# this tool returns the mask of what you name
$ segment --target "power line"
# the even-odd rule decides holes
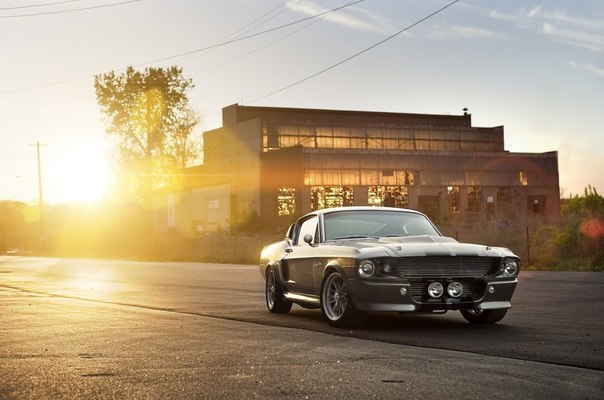
[[[26,14],[10,15],[6,15],[0,16],[0,19],[14,18],[27,17],[47,15],[55,14],[59,14],[72,12],[76,12],[95,9],[110,7],[122,5],[132,3],[143,1],[144,0],[129,0],[127,1],[123,1],[116,3],[85,7],[79,8],[56,11],[41,12],[37,13]]]
[[[221,63],[199,70],[193,72],[192,75],[195,75],[196,73],[208,71],[212,70],[239,60],[257,52],[264,49],[289,37],[299,32],[320,21],[320,19],[316,19],[288,34],[280,37],[274,40],[259,47],[249,51],[241,55],[228,60]]]
[[[43,84],[15,89],[3,91],[0,91],[0,95],[4,94],[8,94],[21,92],[38,89],[60,85],[74,82],[83,80],[87,80],[95,77],[95,75],[89,75],[61,81],[51,82]]]
[[[251,104],[257,101],[264,99],[273,95],[284,91],[300,84],[318,76],[347,62],[375,48],[401,34],[411,29],[421,23],[429,19],[460,1],[461,0],[454,0],[436,11],[419,20],[412,24],[407,26],[382,40],[328,67],[302,79],[265,95],[252,100],[247,104]]]
[[[212,70],[239,60],[264,49],[272,45],[288,38],[299,32],[320,21],[326,15],[322,15],[299,28],[285,35],[271,41],[259,47],[240,55],[218,64],[208,67],[197,70],[192,72],[191,74],[194,75],[200,72],[204,72]],[[269,19],[271,19],[287,10],[283,10]],[[302,0],[298,0],[295,4]]]
[[[282,3],[274,7],[270,10],[259,17],[255,19],[225,36],[219,39],[216,43],[219,43],[233,37],[237,38],[242,36],[256,28],[263,25],[272,19],[276,17],[284,12],[288,10],[287,4],[289,0],[287,0]],[[182,62],[183,66],[187,62],[188,62],[210,52],[201,53],[195,56],[186,61]],[[285,7],[285,8],[274,15],[267,17],[280,8]],[[297,0],[296,2],[302,1],[301,0]]]
[[[2,7],[1,6],[0,11],[9,10],[32,8],[42,7],[61,4],[76,2],[83,1],[81,0],[65,0],[63,1],[59,1],[50,3],[46,3],[30,5],[18,6],[6,7]]]
[[[262,25],[284,12],[288,10],[287,3],[289,2],[286,0],[286,1],[273,8],[261,16],[257,18],[245,25],[223,38],[221,40],[225,40],[233,36],[234,36],[240,32],[242,32],[240,36],[245,34],[249,32],[257,27]],[[285,9],[280,11],[276,14],[270,17],[263,21],[261,21],[280,8],[286,5]]]
[[[137,66],[141,66],[161,62],[207,50],[245,40],[288,27],[313,19],[318,18],[361,2],[365,0],[357,0],[332,9],[307,17],[282,25],[259,32],[229,40],[216,44],[170,56],[136,65]]]
[[[218,43],[201,48],[151,61],[135,65],[133,66],[138,67],[173,59],[215,48],[223,46],[255,37],[301,23],[306,21],[324,16],[332,12],[338,11],[342,9],[364,1],[365,0],[357,0],[336,8],[282,25],[262,31],[257,33]],[[21,88],[9,90],[0,91],[0,95],[20,92],[59,85],[87,79],[93,78],[97,75],[95,74],[70,79]],[[123,71],[125,68],[115,70],[118,71]],[[132,0],[135,1],[143,1],[141,0]]]

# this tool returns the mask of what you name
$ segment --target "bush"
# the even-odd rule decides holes
[[[562,227],[557,236],[553,239],[555,251],[552,262],[554,267],[561,268],[597,271],[604,271],[604,198],[598,194],[595,188],[588,186],[584,192],[584,196],[577,196],[562,200]]]

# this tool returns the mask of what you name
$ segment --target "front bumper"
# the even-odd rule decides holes
[[[418,295],[416,288],[412,289],[412,282],[375,281],[358,279],[349,279],[347,283],[350,295],[354,304],[359,310],[368,311],[422,312],[471,309],[483,310],[496,309],[506,309],[511,307],[510,301],[517,284],[517,278],[505,280],[484,280],[476,281],[478,289],[470,295],[459,298],[450,298],[446,294],[437,300]],[[401,294],[401,288],[405,288],[405,294]]]

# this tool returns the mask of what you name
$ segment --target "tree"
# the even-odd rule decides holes
[[[97,100],[107,120],[107,133],[115,138],[115,153],[112,155],[118,171],[119,186],[137,200],[142,200],[145,206],[150,206],[152,190],[169,186],[174,184],[174,172],[188,166],[200,156],[200,144],[192,141],[193,130],[200,121],[190,108],[187,92],[194,87],[192,80],[183,77],[182,68],[174,66],[169,68],[146,68],[141,72],[129,66],[123,74],[111,72],[95,76],[95,88]]]
[[[36,224],[31,221],[27,221],[27,216],[31,210],[27,204],[14,201],[4,200],[0,202],[0,254],[3,254],[5,251],[18,249],[20,250],[31,249],[33,243],[36,230]]]

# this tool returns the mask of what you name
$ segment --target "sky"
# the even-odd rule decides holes
[[[468,107],[474,127],[504,126],[506,151],[528,153],[557,151],[562,195],[580,194],[589,185],[604,193],[604,3],[600,0],[496,1],[462,0],[427,18],[453,1],[422,0],[128,0],[0,0],[0,199],[35,203],[39,201],[37,146],[39,142],[43,197],[46,204],[100,199],[111,176],[108,159],[111,149],[104,120],[94,94],[94,75],[111,71],[122,72],[128,65],[136,68],[182,66],[184,76],[193,80],[195,87],[189,94],[190,103],[202,121],[196,134],[221,126],[221,108],[237,103],[241,105],[460,115]]]

